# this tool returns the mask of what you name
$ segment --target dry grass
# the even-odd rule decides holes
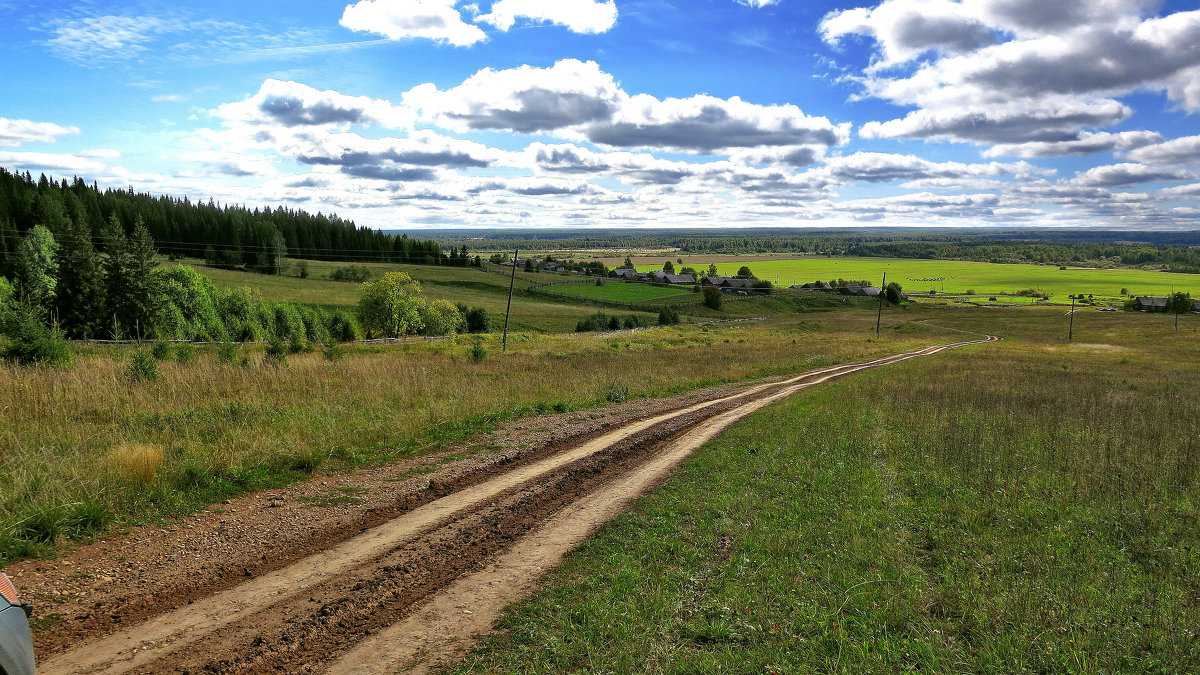
[[[160,445],[140,443],[142,444],[119,444],[107,453],[105,460],[105,468],[113,477],[123,482],[138,485],[147,485],[153,481],[164,457],[164,448]]]
[[[810,368],[939,341],[937,335],[897,332],[880,342],[866,338],[874,316],[865,310],[790,316],[762,323],[658,329],[603,338],[579,335],[510,335],[509,353],[501,355],[498,336],[486,338],[487,357],[479,364],[470,359],[471,340],[417,341],[394,347],[357,346],[348,348],[345,360],[328,361],[316,353],[289,356],[286,369],[262,367],[262,352],[248,353],[249,366],[222,363],[208,350],[193,364],[160,362],[161,379],[133,384],[122,377],[129,352],[92,349],[79,353],[73,370],[0,368],[0,560],[44,551],[28,542],[55,539],[65,533],[41,522],[57,513],[66,519],[72,504],[96,503],[106,507],[112,518],[83,533],[192,510],[233,493],[293,481],[332,459],[335,467],[428,451],[486,428],[505,417],[603,404],[609,391],[626,388],[631,396],[683,391],[700,386]]]

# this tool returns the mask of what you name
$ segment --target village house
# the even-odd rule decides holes
[[[880,293],[880,289],[875,287],[854,285],[848,285],[837,289],[838,294],[856,297],[877,297]]]
[[[1145,296],[1135,298],[1134,302],[1134,306],[1137,311],[1154,312],[1165,312],[1167,308],[1167,298],[1163,297],[1154,297]]]
[[[803,284],[798,286],[794,285],[790,288],[797,289],[828,291],[833,291],[833,286],[826,282],[822,281],[816,281]]]

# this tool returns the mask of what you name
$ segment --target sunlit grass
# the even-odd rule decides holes
[[[508,354],[501,354],[498,334],[486,337],[484,361],[471,360],[472,340],[466,336],[439,341],[416,340],[391,346],[349,345],[342,360],[330,361],[320,353],[290,355],[284,368],[262,365],[262,350],[244,350],[229,363],[219,362],[216,349],[203,349],[194,363],[160,362],[158,381],[133,382],[123,376],[131,350],[90,347],[79,350],[74,370],[57,370],[0,366],[0,560],[46,551],[46,545],[66,536],[86,536],[118,525],[188,511],[238,492],[286,483],[324,466],[335,468],[428,452],[487,429],[506,418],[604,404],[607,392],[619,387],[634,396],[685,391],[698,386],[790,372],[926,344],[937,336],[896,330],[881,342],[868,339],[873,314],[853,310],[815,315],[792,314],[767,322],[656,329],[607,338],[512,331]],[[78,509],[96,511],[86,528],[65,528]]]
[[[800,394],[751,416],[696,453],[669,483],[578,550],[535,597],[517,606],[501,624],[507,630],[453,670],[464,672],[775,672],[1196,672],[1200,667],[1200,348],[1195,321],[1176,333],[1158,317],[1098,315],[1082,325],[1086,341],[1067,343],[1062,317],[1048,311],[931,310],[937,322],[1001,334],[1008,339],[859,374]]]

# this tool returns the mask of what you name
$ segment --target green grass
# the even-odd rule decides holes
[[[683,296],[692,296],[691,288],[654,286],[648,284],[617,281],[606,281],[605,286],[598,286],[593,283],[568,284],[545,287],[544,291],[588,299],[624,303],[639,303]]]
[[[607,526],[549,577],[542,591],[511,609],[500,625],[505,630],[453,669],[459,672],[807,673],[812,672],[1196,672],[1200,667],[1200,349],[1196,320],[1178,332],[1146,316],[1091,317],[1084,326],[1086,340],[1068,344],[1059,330],[1062,316],[1047,310],[1011,310],[1002,318],[982,310],[930,309],[935,322],[1006,334],[1010,339],[872,371],[797,394],[744,420],[691,457],[665,487]]]
[[[327,280],[326,276],[335,269],[348,264],[317,261],[308,261],[310,277],[304,280],[294,276],[272,276],[248,272],[204,267],[197,261],[181,261],[195,266],[198,271],[212,279],[219,288],[249,287],[260,292],[265,299],[275,301],[293,301],[322,306],[331,309],[353,310],[357,306],[361,284]],[[360,266],[369,268],[374,280],[391,271],[403,271],[421,283],[423,292],[427,297],[465,303],[473,307],[482,307],[490,313],[497,331],[502,324],[507,305],[510,279],[506,276],[473,268],[366,263]],[[524,277],[537,278],[541,283],[557,280],[556,276],[519,273],[516,281],[510,323],[510,331],[571,332],[579,320],[592,313],[595,309],[528,294],[527,289],[533,284]]]
[[[1000,264],[956,261],[845,257],[839,258],[764,259],[760,261],[717,262],[718,271],[724,275],[732,275],[745,264],[760,278],[785,286],[819,280],[844,279],[868,279],[878,286],[884,273],[908,292],[924,292],[932,289],[949,293],[962,293],[969,289],[983,296],[1016,292],[1028,288],[1038,288],[1050,294],[1054,300],[1064,300],[1068,295],[1080,293],[1116,298],[1124,287],[1133,295],[1165,295],[1174,289],[1200,296],[1200,275],[1194,275],[1131,269],[1095,269],[1073,268],[1059,270],[1057,266],[1044,266],[1028,264]],[[686,263],[705,270],[708,263],[697,257],[690,257]],[[648,271],[662,268],[661,263],[638,265],[639,270]],[[915,281],[944,277],[946,281]]]
[[[0,563],[30,555],[52,555],[57,544],[193,511],[235,494],[287,484],[320,472],[439,451],[516,416],[546,414],[606,404],[617,390],[630,397],[678,393],[698,387],[809,368],[927,344],[935,335],[897,332],[878,342],[867,338],[874,314],[850,308],[818,315],[785,312],[772,321],[714,326],[679,325],[608,338],[512,331],[507,355],[501,352],[498,334],[484,337],[485,360],[472,362],[473,335],[392,345],[349,345],[342,360],[328,361],[319,353],[294,354],[282,370],[264,366],[262,349],[241,348],[234,364],[220,363],[216,348],[202,348],[192,363],[160,362],[158,380],[133,382],[124,376],[133,350],[93,347],[76,348],[74,369],[0,367]]]

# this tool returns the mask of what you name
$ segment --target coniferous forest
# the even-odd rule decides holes
[[[274,340],[297,350],[321,342],[356,339],[360,333],[354,316],[293,303],[269,303],[248,289],[221,291],[207,278],[186,265],[158,266],[158,255],[203,257],[209,265],[273,274],[280,273],[287,257],[333,260],[462,265],[469,263],[465,246],[445,254],[437,242],[381,233],[340,218],[290,209],[249,209],[121,190],[103,190],[76,177],[70,182],[0,170],[0,332],[10,336],[4,357],[21,362],[59,362],[70,358],[61,339],[173,339],[227,341]]]

